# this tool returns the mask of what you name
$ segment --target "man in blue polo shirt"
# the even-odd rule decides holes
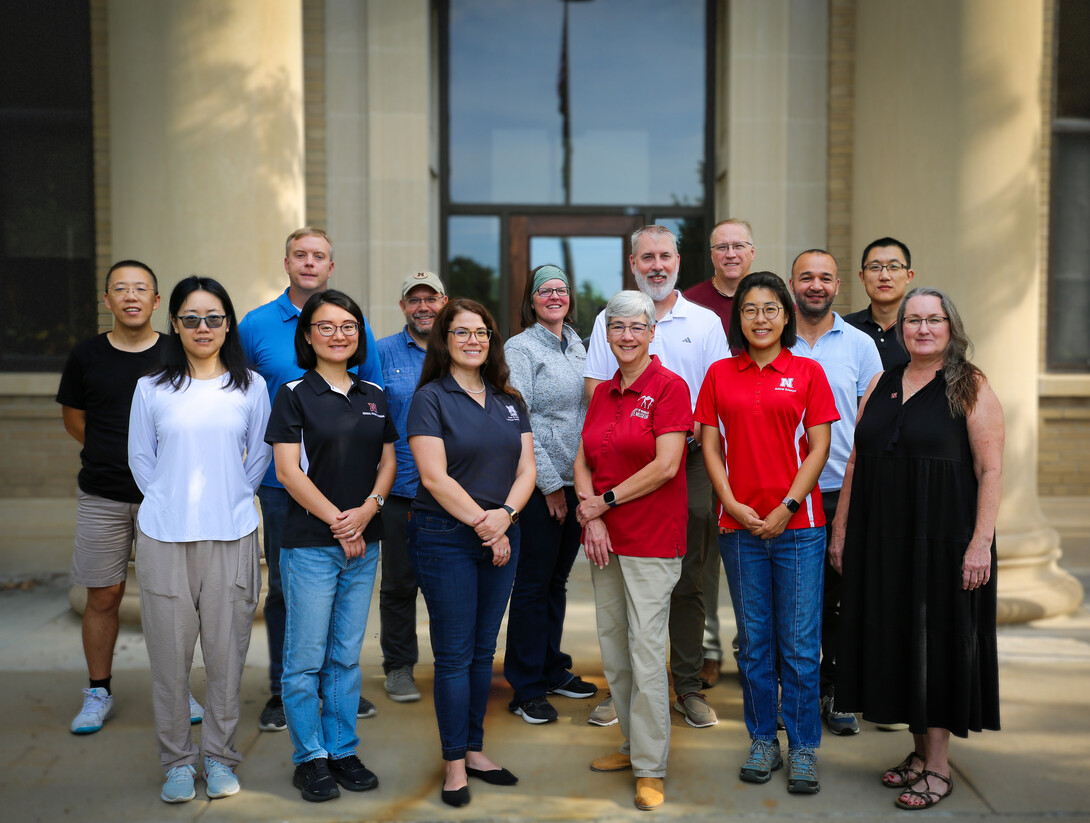
[[[386,677],[384,687],[389,697],[396,702],[412,702],[421,698],[412,673],[418,658],[416,624],[417,580],[407,549],[407,517],[419,483],[419,475],[407,439],[404,435],[394,445],[397,462],[397,476],[383,511],[384,531],[380,561],[382,566],[380,596],[380,640]],[[419,381],[430,335],[436,316],[447,301],[444,284],[433,272],[417,272],[408,276],[402,285],[399,306],[407,322],[401,331],[378,341],[388,408],[398,432],[406,432],[409,407]]]
[[[798,254],[793,264],[790,285],[797,307],[797,343],[791,349],[794,354],[814,359],[821,365],[829,382],[840,419],[833,422],[829,457],[818,481],[826,517],[826,537],[828,542],[848,459],[852,449],[858,404],[873,377],[883,370],[877,347],[869,335],[850,325],[831,308],[840,286],[836,260],[825,250],[811,249]],[[835,678],[835,648],[839,623],[839,605],[842,588],[841,576],[831,567],[826,556],[822,624],[821,700],[822,714],[830,731],[839,735],[857,735],[859,728],[855,715],[836,711],[833,690]]]
[[[283,383],[300,378],[304,372],[296,362],[294,338],[298,316],[302,307],[312,294],[325,290],[334,268],[332,245],[326,233],[319,228],[305,227],[292,232],[286,240],[284,265],[290,284],[278,298],[249,312],[238,325],[242,345],[254,368],[265,379],[271,401]],[[287,729],[281,694],[282,659],[286,616],[279,566],[280,541],[290,496],[277,480],[274,463],[269,466],[258,492],[263,521],[264,547],[268,572],[268,591],[264,611],[269,646],[271,695],[261,714],[259,726],[264,731],[282,731]],[[375,338],[365,318],[366,360],[357,370],[361,378],[382,386],[382,374]],[[359,717],[375,715],[375,707],[360,695]]]

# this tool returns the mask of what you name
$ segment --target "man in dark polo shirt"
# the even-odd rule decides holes
[[[864,249],[859,277],[871,302],[868,307],[860,311],[843,315],[845,321],[866,333],[875,341],[884,370],[909,362],[909,356],[899,341],[894,327],[901,302],[915,273],[911,268],[911,254],[905,244],[891,237],[883,237],[872,242]]]

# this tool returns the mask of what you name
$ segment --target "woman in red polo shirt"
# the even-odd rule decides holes
[[[595,759],[590,769],[605,772],[632,769],[637,779],[635,802],[640,809],[651,809],[663,803],[670,730],[666,653],[671,593],[680,575],[688,513],[684,461],[686,438],[693,425],[688,388],[683,379],[663,367],[649,351],[657,316],[652,298],[638,291],[622,291],[612,298],[604,309],[608,341],[620,368],[611,380],[598,385],[590,402],[575,465],[575,488],[582,501],[577,510],[585,551],[592,564],[597,623],[603,666],[625,740],[618,753]]]
[[[832,422],[839,419],[827,378],[817,361],[794,356],[789,348],[797,341],[794,309],[784,281],[772,272],[755,272],[743,278],[736,292],[729,335],[732,350],[745,349],[737,357],[715,363],[703,381],[694,416],[702,425],[702,445],[707,471],[721,504],[719,542],[739,631],[739,662],[745,721],[752,740],[750,755],[740,771],[741,780],[764,784],[782,764],[777,731],[777,699],[782,685],[782,712],[788,738],[788,792],[815,793],[819,790],[815,751],[820,743],[819,669],[825,540],[824,517],[817,480],[829,454]]]

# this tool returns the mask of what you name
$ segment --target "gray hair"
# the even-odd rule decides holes
[[[607,326],[614,318],[636,318],[643,315],[648,325],[653,328],[656,324],[655,304],[651,297],[641,291],[633,290],[624,290],[615,294],[608,302],[604,309],[605,322]]]
[[[673,245],[675,254],[679,254],[676,236],[667,228],[659,225],[645,225],[635,230],[632,234],[630,240],[630,253],[635,256],[639,238],[645,235],[654,236],[664,236],[669,238]]]
[[[755,245],[753,231],[750,223],[743,219],[731,217],[720,221],[715,224],[709,234],[709,241],[717,229],[726,225],[737,225],[743,227],[747,234],[750,243]]]

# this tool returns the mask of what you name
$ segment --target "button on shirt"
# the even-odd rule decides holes
[[[898,339],[895,327],[885,329],[873,319],[870,306],[857,312],[846,314],[843,319],[849,324],[862,331],[873,339],[878,350],[884,370],[888,370],[896,366],[909,363],[909,356]]]
[[[656,454],[656,438],[665,433],[691,431],[693,419],[689,403],[688,387],[680,377],[663,367],[657,355],[651,357],[652,362],[634,383],[626,389],[621,389],[619,372],[609,381],[598,385],[591,400],[582,434],[584,456],[591,471],[594,492],[599,495],[613,488],[651,462]],[[685,554],[688,511],[684,453],[676,475],[650,494],[608,509],[603,516],[614,554],[641,557],[679,557]]]
[[[398,440],[398,433],[388,412],[384,392],[377,386],[351,375],[352,383],[346,395],[336,391],[315,370],[309,370],[300,379],[283,384],[274,402],[265,438],[268,443],[297,443],[301,445],[300,466],[321,493],[341,511],[361,506],[373,491],[384,444]],[[281,548],[314,547],[336,545],[328,524],[309,513],[292,498],[285,519]],[[381,517],[376,515],[365,527],[363,537],[366,543],[383,538]]]
[[[379,340],[376,346],[380,357],[387,404],[398,432],[406,432],[409,408],[419,380],[427,350],[418,345],[405,327],[402,331]],[[394,442],[397,461],[397,477],[390,493],[412,499],[416,494],[419,474],[406,436]]]

